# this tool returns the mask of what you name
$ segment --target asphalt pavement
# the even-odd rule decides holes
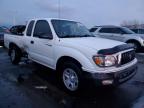
[[[0,48],[0,108],[144,108],[144,54],[137,54],[138,61],[138,71],[136,75],[130,80],[116,88],[96,88],[94,87],[89,90],[84,90],[77,95],[76,96],[72,96],[66,93],[61,87],[56,77],[54,76],[56,76],[55,72],[42,66],[37,64],[30,61],[23,60],[20,64],[16,66],[11,64],[10,60],[7,54],[7,50],[1,47]]]

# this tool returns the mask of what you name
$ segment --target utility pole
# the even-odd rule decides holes
[[[16,25],[16,18],[14,14],[13,17],[13,25]]]
[[[58,16],[59,20],[61,16],[61,2],[62,1],[58,0]]]
[[[15,24],[16,26],[16,16],[18,12],[16,10],[11,12],[13,16],[11,17],[13,17],[12,21],[14,26]]]

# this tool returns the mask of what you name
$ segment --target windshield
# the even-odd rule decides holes
[[[94,37],[85,26],[78,22],[63,20],[52,20],[52,24],[56,33],[58,36],[58,37],[63,38],[79,37]]]
[[[122,29],[125,35],[126,34],[135,34],[133,31],[125,27],[122,28]]]

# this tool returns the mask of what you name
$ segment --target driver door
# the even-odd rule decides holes
[[[29,45],[30,54],[29,54],[31,59],[33,59],[33,60],[45,65],[47,65],[51,67],[53,67],[54,63],[53,58],[54,53],[53,55],[53,44],[54,42],[51,30],[49,24],[46,20],[38,20],[35,25],[35,26],[34,30],[33,35],[30,41],[30,47]]]

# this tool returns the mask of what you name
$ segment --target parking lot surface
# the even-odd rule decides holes
[[[60,85],[56,77],[55,72],[42,66],[37,64],[30,61],[26,62],[24,59],[19,65],[12,65],[9,58],[7,54],[7,50],[2,47],[0,47],[0,108],[144,108],[144,55],[142,54],[137,54],[138,61],[138,71],[136,75],[130,80],[116,88],[97,88],[93,87],[92,89],[84,90],[77,95],[75,96],[68,95],[60,86]]]

